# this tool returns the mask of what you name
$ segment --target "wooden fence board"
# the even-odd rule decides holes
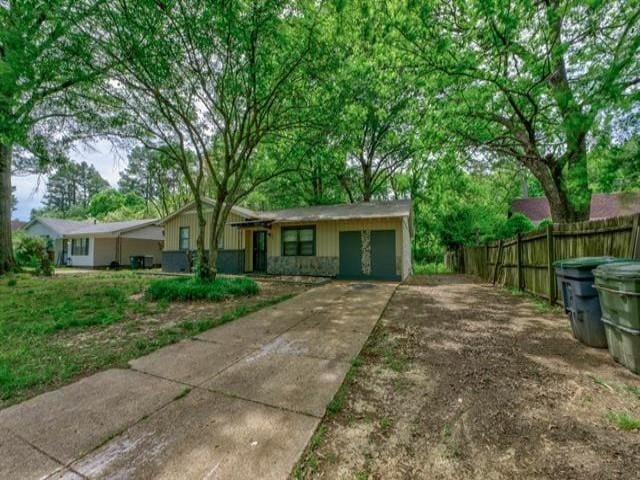
[[[555,225],[549,230],[539,230],[523,234],[513,238],[474,247],[465,247],[462,254],[465,273],[476,275],[486,281],[508,287],[523,290],[556,303],[560,297],[552,263],[556,259],[606,255],[630,258],[640,258],[640,216],[636,215],[602,220]]]

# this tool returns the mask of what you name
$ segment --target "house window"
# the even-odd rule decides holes
[[[288,227],[282,229],[282,256],[315,256],[315,226],[309,227]]]
[[[180,227],[179,230],[179,249],[182,250],[189,250],[190,238],[190,231],[189,227]]]
[[[71,239],[71,255],[76,256],[87,256],[89,253],[89,238],[81,238],[77,239]]]

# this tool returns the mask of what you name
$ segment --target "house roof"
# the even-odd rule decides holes
[[[511,212],[524,214],[526,216],[533,222],[539,222],[551,216],[548,200],[544,197],[533,197],[529,198],[525,198],[515,199],[512,203]]]
[[[144,220],[136,220],[116,222],[96,223],[84,224],[75,228],[65,233],[67,235],[92,235],[97,236],[102,234],[105,235],[113,235],[127,232],[148,226],[155,225],[158,219],[146,219]]]
[[[261,212],[259,215],[262,220],[270,220],[276,222],[289,222],[335,220],[401,217],[406,217],[410,216],[411,210],[411,200],[398,200],[396,201],[364,202],[348,204],[324,205],[312,206],[288,209],[268,212]]]
[[[600,194],[596,194],[592,196],[590,211],[590,220],[603,219],[640,213],[640,192],[620,192],[622,193]],[[521,213],[525,215],[534,222],[539,222],[546,218],[550,218],[551,215],[548,200],[544,197],[534,197],[530,198],[517,199],[512,202],[512,213]]]
[[[259,218],[259,214],[256,212],[247,208],[238,206],[233,206],[230,211],[244,218],[249,219],[255,219]],[[163,224],[181,214],[186,211],[191,210],[195,205],[195,201],[193,201],[188,203],[179,209],[158,221],[158,224]],[[205,197],[203,199],[203,203],[209,206],[215,206],[215,201],[211,199]]]
[[[79,221],[45,217],[37,217],[23,227],[26,228],[38,222],[46,226],[60,235],[72,236],[75,235],[91,235],[98,236],[102,234],[108,236],[131,231],[140,228],[156,224],[157,219],[136,220],[116,222],[105,222],[95,223],[92,221]]]
[[[15,231],[21,228],[28,223],[23,221],[17,220],[11,220],[11,231]]]
[[[622,193],[593,195],[591,203],[590,219],[594,220],[635,214],[640,213],[640,192],[624,192]]]
[[[44,217],[36,217],[25,225],[23,228],[25,229],[36,223],[41,223],[57,233],[61,235],[66,234],[75,229],[81,226],[89,224],[87,221],[80,221],[64,219]]]

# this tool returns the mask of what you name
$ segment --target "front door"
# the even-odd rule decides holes
[[[258,272],[265,272],[267,265],[267,231],[253,231],[253,271]]]

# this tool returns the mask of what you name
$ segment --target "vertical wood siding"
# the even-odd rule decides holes
[[[197,216],[194,210],[183,213],[168,221],[164,226],[165,234],[164,251],[175,251],[179,249],[179,231],[180,227],[190,227],[190,243],[189,248],[195,251],[198,227],[197,222]],[[245,241],[245,236],[243,230],[233,226],[228,223],[242,221],[243,218],[231,212],[224,230],[224,243],[223,248],[227,250],[233,250],[244,249]],[[205,245],[207,245],[210,232],[209,221],[205,230]],[[211,218],[210,210],[206,217]]]

